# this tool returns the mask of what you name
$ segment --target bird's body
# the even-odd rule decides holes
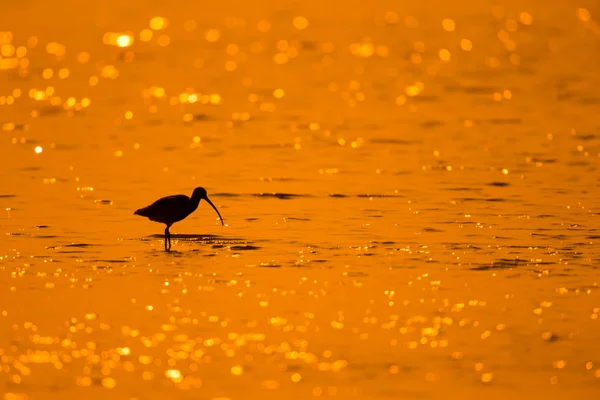
[[[146,207],[136,210],[134,214],[149,218],[152,221],[162,223],[166,225],[165,234],[165,249],[169,250],[171,246],[169,228],[175,223],[184,219],[198,208],[199,203],[203,199],[209,203],[214,208],[223,224],[223,220],[219,212],[212,202],[208,198],[206,190],[200,187],[195,189],[191,197],[181,194],[164,197],[158,200]]]
[[[171,225],[176,222],[183,220],[190,214],[197,209],[199,202],[196,203],[192,202],[188,196],[180,194],[181,195],[174,195],[161,198],[148,206],[137,210],[134,214],[149,218],[152,221]]]

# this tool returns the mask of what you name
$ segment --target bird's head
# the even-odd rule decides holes
[[[192,195],[192,199],[199,202],[202,199],[208,200],[207,191],[202,187],[198,187],[195,189],[194,190]]]
[[[207,195],[207,191],[203,188],[201,187],[197,187],[193,192],[192,197],[192,201],[199,203],[201,201],[199,200],[204,200],[209,203],[212,207],[217,213],[221,221],[222,225],[224,225],[224,221],[215,205],[211,202]]]

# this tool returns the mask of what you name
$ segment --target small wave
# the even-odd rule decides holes
[[[245,251],[258,250],[262,247],[250,245],[234,245],[236,246],[231,246],[230,249],[236,251]]]
[[[590,135],[578,135],[577,138],[579,140],[587,141],[589,140],[593,140],[598,138],[599,137],[593,134],[588,134]]]
[[[220,193],[213,193],[209,196],[222,197],[238,197],[242,196],[240,194],[223,192],[218,192]]]
[[[215,118],[203,113],[198,113],[193,115],[194,121],[210,121],[215,119]]]
[[[481,247],[475,246],[470,244],[456,243],[443,243],[443,247],[453,250],[481,250]]]
[[[282,200],[288,200],[293,198],[308,197],[312,197],[311,195],[305,194],[280,193],[256,193],[258,194],[253,194],[251,195],[256,197],[271,198],[276,198]]]
[[[450,85],[445,87],[446,92],[462,92],[468,94],[492,94],[498,91],[502,91],[504,89],[494,86],[483,86],[479,85],[471,86],[466,86]]]
[[[563,234],[553,235],[549,234],[545,234],[532,232],[531,234],[530,232],[530,236],[534,237],[545,238],[560,240],[564,240],[568,239],[568,236]],[[540,230],[542,229],[537,229]]]
[[[439,120],[428,120],[420,123],[420,125],[422,128],[429,129],[440,127],[444,125],[444,122]]]
[[[422,229],[424,230],[422,231],[427,232],[438,233],[443,232],[445,231],[434,228],[428,227],[426,227]]]
[[[491,264],[479,264],[474,267],[468,269],[478,271],[485,271],[493,269],[510,269],[529,264],[531,261],[522,259],[517,258],[513,259],[507,259],[504,258],[493,261]],[[533,264],[539,264],[538,262]]]
[[[402,197],[398,195],[378,194],[359,194],[355,197],[362,198],[395,198]]]
[[[579,103],[583,105],[593,105],[600,104],[600,97],[584,97],[580,99],[579,98]]]
[[[522,124],[523,120],[520,118],[493,118],[488,120],[489,123],[495,125],[513,125]]]
[[[281,268],[281,265],[273,262],[264,262],[255,266],[262,268]]]
[[[466,202],[478,202],[482,201],[487,202],[505,202],[509,200],[502,198],[480,198],[466,197],[464,198],[460,198],[456,199],[457,201]]]
[[[369,143],[376,144],[389,144],[408,145],[412,145],[422,143],[422,141],[412,140],[408,140],[381,138],[374,138],[369,140]]]
[[[461,187],[451,187],[447,188],[443,188],[442,190],[453,191],[480,191],[483,189],[479,188]]]
[[[240,149],[282,149],[287,147],[291,147],[291,145],[289,145],[278,143],[274,143],[270,144],[244,144],[234,145],[230,146],[233,148]]]
[[[368,273],[357,271],[354,271],[350,272],[345,272],[343,275],[347,277],[368,277],[369,275]]]

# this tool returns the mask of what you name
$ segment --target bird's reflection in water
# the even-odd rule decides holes
[[[190,249],[186,252],[181,250],[177,251],[178,253],[185,252],[185,253],[202,251],[204,249],[222,249],[226,248],[231,250],[240,251],[257,250],[261,248],[261,247],[250,241],[237,237],[231,237],[209,234],[171,234],[171,238],[176,240],[176,244],[185,245],[189,245]],[[150,242],[157,239],[163,239],[165,236],[158,234],[154,234],[137,240]],[[176,252],[172,249],[166,249],[170,252]]]

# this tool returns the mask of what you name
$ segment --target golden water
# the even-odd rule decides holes
[[[56,2],[9,0],[1,5],[0,28],[0,390],[4,400],[86,398],[145,399],[333,399],[596,398],[600,393],[599,198],[600,112],[600,9],[596,1],[458,1],[454,2],[342,1],[169,2],[153,1]],[[162,226],[132,214],[165,194],[190,194],[196,186],[205,187],[227,223],[223,228],[207,203],[173,228],[173,252],[163,251]]]

